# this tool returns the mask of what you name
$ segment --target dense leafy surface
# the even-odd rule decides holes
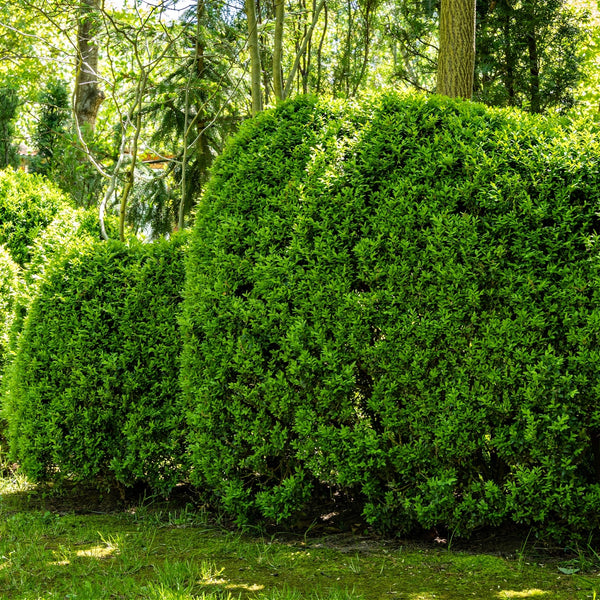
[[[598,204],[598,148],[591,132],[567,133],[554,122],[442,99],[384,97],[358,106],[338,106],[308,99],[295,100],[246,124],[217,164],[196,221],[188,265],[184,324],[183,386],[188,409],[194,481],[241,521],[257,513],[280,520],[299,510],[329,485],[352,497],[379,528],[401,530],[443,523],[462,535],[479,526],[514,521],[558,532],[597,528],[600,505],[599,310]]]
[[[37,480],[72,476],[75,480],[114,479],[128,486],[140,481],[164,492],[178,480],[181,456],[180,437],[181,415],[177,408],[179,337],[177,322],[177,309],[183,284],[183,238],[144,246],[132,241],[130,246],[115,242],[105,243],[88,241],[72,242],[70,251],[55,261],[46,273],[26,316],[15,358],[8,373],[8,394],[5,400],[12,452],[27,474]]]
[[[36,238],[50,223],[59,211],[67,207],[67,199],[60,190],[43,177],[9,169],[0,171],[0,244],[4,244],[15,262],[23,266],[31,257],[31,246]]]
[[[7,250],[0,244],[0,374],[2,371],[7,351],[9,334],[14,314],[14,307],[20,286],[19,283],[19,274],[18,267],[11,258]]]

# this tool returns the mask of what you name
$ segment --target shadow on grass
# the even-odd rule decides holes
[[[185,600],[230,598],[281,600],[364,600],[397,598],[419,600],[542,598],[561,600],[592,598],[598,587],[596,574],[561,573],[555,559],[528,556],[519,537],[503,542],[507,551],[484,553],[482,547],[493,545],[495,539],[475,541],[475,552],[461,543],[460,550],[448,550],[430,543],[401,540],[387,540],[353,534],[317,535],[274,534],[267,537],[253,537],[212,525],[206,515],[191,507],[189,493],[180,489],[170,502],[159,502],[142,495],[135,498],[105,493],[97,488],[65,487],[58,491],[49,486],[8,485],[7,481],[0,491],[0,599],[35,600],[47,598]]]

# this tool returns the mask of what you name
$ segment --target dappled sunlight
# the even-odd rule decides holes
[[[36,487],[35,484],[31,483],[24,474],[20,473],[14,469],[10,477],[6,477],[0,478],[0,494],[4,495],[9,494],[17,494],[31,491]],[[3,466],[1,462],[0,461],[0,466]]]
[[[86,549],[79,550],[76,552],[76,556],[81,557],[104,559],[111,558],[120,553],[118,548],[114,546],[110,545],[99,545]]]
[[[519,591],[507,590],[503,590],[497,594],[498,598],[504,599],[523,598],[536,598],[544,596],[548,596],[549,592],[539,589],[530,589],[528,590]]]
[[[265,589],[265,585],[255,584],[226,584],[224,587],[229,590],[233,590],[255,592],[261,591]]]
[[[48,566],[67,566],[71,564],[72,563],[68,560],[64,559],[63,560],[51,561],[47,562]]]
[[[503,590],[497,593],[496,597],[504,600],[522,598],[540,598],[549,596],[550,592],[535,588],[521,591],[509,590]],[[442,592],[420,592],[409,595],[410,600],[442,600],[448,597],[448,595]]]
[[[457,552],[439,552],[427,545],[393,547],[376,540],[345,535],[296,541],[259,538],[205,526],[179,529],[180,515],[173,519],[171,511],[110,514],[74,514],[61,504],[64,514],[56,512],[55,499],[40,498],[36,511],[18,512],[16,503],[0,502],[0,597],[24,600],[54,596],[100,600],[108,592],[127,598],[139,597],[148,600],[189,600],[193,598],[251,600],[369,600],[377,598],[401,598],[413,600],[460,600],[467,597],[505,599],[520,598],[566,600],[584,598],[580,591],[593,593],[594,585],[582,589],[582,582],[534,564],[519,571],[515,562],[495,557]],[[24,494],[19,502],[30,509],[30,504]]]

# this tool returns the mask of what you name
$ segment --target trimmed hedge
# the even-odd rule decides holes
[[[67,199],[61,191],[42,176],[8,169],[0,172],[0,244],[5,245],[15,262],[22,266],[31,259],[31,247],[35,239],[54,218],[61,209],[65,209],[69,204]]]
[[[181,347],[177,319],[184,274],[183,256],[184,238],[179,236],[173,240],[144,245],[133,240],[129,246],[116,242],[103,243],[84,240],[73,243],[69,252],[50,265],[28,310],[14,360],[10,368],[4,408],[12,457],[20,463],[24,472],[34,480],[59,480],[68,477],[76,481],[102,480],[119,482],[128,487],[141,482],[165,493],[180,480],[182,459],[182,415],[178,404],[178,359]]]
[[[0,244],[0,375],[1,375],[4,365],[8,348],[9,333],[14,316],[14,307],[20,288],[19,269],[10,256],[7,250]]]
[[[182,381],[187,409],[194,482],[240,521],[259,516],[281,521],[298,512],[324,490],[338,489],[361,506],[367,519],[379,529],[401,531],[444,524],[462,536],[476,528],[510,522],[525,524],[559,535],[598,528],[600,511],[600,289],[598,241],[600,200],[599,149],[594,132],[564,130],[559,122],[447,99],[387,96],[352,106],[300,98],[247,122],[217,162],[197,215],[189,255],[183,320],[184,346]]]
[[[21,277],[22,283],[19,287],[19,293],[14,296],[11,303],[12,314],[10,319],[11,325],[7,337],[5,360],[5,369],[12,360],[18,344],[18,337],[22,329],[25,317],[29,307],[34,298],[48,268],[53,261],[59,260],[62,255],[68,253],[73,244],[78,244],[85,240],[91,241],[100,239],[100,230],[96,209],[84,209],[62,208],[45,228],[41,230],[28,248],[29,259],[22,270]],[[107,228],[117,235],[118,229],[118,219],[114,217],[107,221]],[[7,392],[0,387],[3,394]]]

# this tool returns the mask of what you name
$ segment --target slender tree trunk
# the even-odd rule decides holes
[[[475,51],[475,14],[476,0],[441,0],[440,31],[440,43],[438,63],[437,86],[437,93],[452,97],[472,99],[474,79]]]
[[[249,45],[251,64],[251,86],[252,108],[252,116],[263,110],[263,105],[261,83],[261,66],[259,45],[258,32],[258,25],[255,0],[246,0],[246,8],[248,32]]]
[[[320,0],[314,13],[311,24],[297,52],[293,66],[287,78],[284,90],[284,98],[288,97],[291,91],[293,83],[298,71],[300,65],[300,61],[307,49],[310,39],[311,39],[321,11],[325,5],[325,0]]]
[[[75,110],[76,124],[90,140],[93,136],[97,117],[100,106],[105,98],[105,94],[100,88],[98,82],[98,47],[94,40],[97,30],[95,19],[101,8],[101,0],[81,0],[79,11],[79,16],[77,42],[78,46],[77,67],[75,94]]]
[[[328,11],[326,3],[324,6],[324,22],[323,29],[319,43],[317,54],[317,78],[316,91],[317,97],[321,92],[322,68],[322,53],[324,42],[326,36],[328,25]]]
[[[308,94],[308,87],[311,64],[312,42],[312,35],[309,39],[307,47],[303,57],[303,65],[301,70],[302,80],[302,90],[303,94]],[[316,0],[312,0],[312,8],[313,15],[316,10]],[[307,32],[307,28],[305,24],[305,36]]]
[[[188,192],[187,169],[189,151],[189,144],[188,140],[190,127],[189,120],[189,89],[190,83],[186,83],[185,100],[184,144],[182,156],[181,189],[181,198],[178,210],[178,214],[177,225],[179,231],[185,229],[185,214],[188,207]],[[204,38],[204,17],[205,5],[204,0],[197,0],[196,9],[196,34],[195,55],[194,59],[196,71],[195,76],[199,81],[204,77],[206,42]],[[198,119],[198,146],[202,148],[202,141],[204,137],[204,119]],[[198,113],[203,110],[201,97],[196,116],[200,116]]]
[[[364,52],[362,64],[359,76],[356,80],[352,92],[353,97],[357,94],[361,84],[364,79],[368,65],[371,40],[371,28],[373,16],[373,8],[369,2],[367,2],[365,8],[365,28],[363,42],[364,48]]]
[[[282,66],[283,44],[284,21],[285,15],[285,0],[275,0],[275,28],[274,37],[273,60],[273,85],[275,98],[276,102],[280,102],[283,98],[283,77]]]
[[[350,77],[352,54],[352,34],[354,27],[353,0],[347,0],[348,20],[348,27],[346,39],[346,44],[343,63],[343,71],[342,75],[344,79],[345,93],[347,99],[350,95]]]
[[[540,83],[539,70],[539,61],[537,45],[537,40],[534,17],[533,10],[530,16],[530,30],[527,37],[529,60],[530,86],[530,109],[532,113],[541,113]]]
[[[503,11],[503,25],[504,47],[506,68],[505,85],[509,106],[514,106],[516,102],[515,83],[515,59],[512,41],[511,28],[511,9],[508,2],[504,2]]]

